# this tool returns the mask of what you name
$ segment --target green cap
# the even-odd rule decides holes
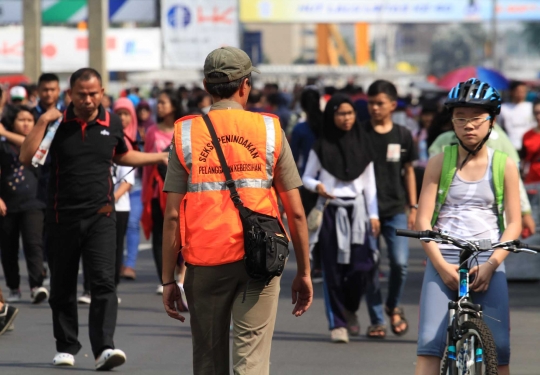
[[[241,78],[252,72],[261,73],[258,69],[253,66],[250,58],[243,50],[233,47],[222,47],[211,52],[206,58],[204,66],[204,75],[207,83],[227,83]],[[226,76],[218,78],[209,78],[209,74],[217,72],[226,74]]]

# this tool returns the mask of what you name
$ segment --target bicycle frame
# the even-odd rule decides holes
[[[484,354],[490,359],[494,359],[496,354],[492,347],[489,353],[484,353],[483,348],[475,346],[475,335],[467,336],[470,330],[470,324],[464,324],[471,318],[482,319],[482,309],[481,305],[473,303],[469,293],[469,261],[473,254],[497,249],[501,249],[516,253],[523,252],[535,254],[540,252],[540,246],[525,244],[518,240],[513,240],[492,243],[489,239],[468,240],[451,236],[446,233],[431,230],[421,231],[415,231],[403,229],[396,229],[396,235],[413,238],[425,242],[433,241],[441,244],[450,244],[462,250],[460,254],[458,271],[459,277],[458,297],[448,303],[449,317],[447,342],[448,346],[447,352],[449,375],[458,375],[458,372],[469,369],[471,364],[485,361]],[[460,344],[460,353],[456,353],[458,344]],[[466,336],[466,340],[460,342]],[[468,357],[460,357],[468,354]],[[464,363],[466,368],[462,367]]]
[[[459,277],[458,298],[454,301],[449,301],[448,307],[449,313],[448,338],[448,361],[457,361],[456,344],[469,330],[460,328],[463,322],[467,321],[470,315],[478,317],[482,317],[482,309],[481,305],[474,304],[470,296],[469,291],[470,284],[469,281],[469,270],[470,272],[469,261],[470,257],[474,254],[474,250],[468,248],[461,251],[459,262]],[[475,361],[482,361],[481,348],[475,355]],[[450,375],[458,375],[455,366],[449,366],[450,371]]]

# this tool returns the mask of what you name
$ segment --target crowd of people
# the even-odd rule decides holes
[[[388,326],[394,335],[406,335],[410,326],[400,300],[406,286],[409,252],[407,239],[396,236],[395,229],[426,229],[430,224],[429,200],[434,200],[442,156],[443,148],[458,144],[464,156],[449,198],[457,211],[440,211],[439,227],[470,233],[450,219],[458,210],[467,210],[457,192],[472,181],[490,181],[482,178],[494,149],[505,152],[520,168],[525,184],[510,188],[508,202],[520,199],[520,209],[507,209],[507,226],[503,236],[502,228],[490,228],[491,237],[533,234],[537,220],[530,207],[538,208],[537,186],[540,181],[540,101],[527,102],[527,86],[521,82],[512,82],[507,101],[494,110],[483,102],[449,105],[446,96],[400,97],[394,83],[378,79],[365,90],[352,84],[342,88],[317,86],[317,79],[284,93],[276,83],[253,88],[252,70],[229,81],[205,65],[205,87],[177,87],[171,82],[154,86],[145,96],[137,86],[123,91],[117,98],[104,94],[99,73],[87,67],[72,74],[68,91],[62,93],[57,75],[43,73],[35,86],[16,86],[0,92],[0,254],[8,293],[0,299],[0,335],[10,329],[18,312],[16,304],[23,299],[19,270],[19,237],[26,261],[31,303],[38,304],[48,299],[53,311],[53,326],[58,352],[53,361],[54,365],[72,365],[79,348],[76,303],[90,304],[90,336],[97,369],[107,370],[123,363],[127,357],[113,343],[120,279],[136,280],[140,232],[151,238],[158,283],[156,293],[162,294],[168,315],[183,321],[178,312],[191,311],[194,345],[202,351],[208,343],[194,338],[206,333],[203,303],[194,302],[193,295],[215,286],[194,284],[193,275],[219,276],[221,261],[211,260],[201,269],[194,224],[182,223],[189,238],[170,240],[178,223],[178,207],[183,199],[190,200],[192,189],[215,182],[202,179],[198,186],[186,173],[194,165],[186,142],[187,124],[209,113],[219,129],[233,131],[217,113],[225,109],[244,109],[260,117],[238,116],[239,121],[258,121],[268,132],[270,123],[280,127],[273,137],[282,146],[274,161],[262,170],[275,171],[273,199],[281,198],[266,208],[271,216],[277,212],[288,218],[294,247],[309,246],[309,264],[297,270],[311,274],[294,280],[298,297],[307,299],[295,312],[298,316],[309,308],[311,282],[322,282],[331,342],[344,343],[361,333],[357,313],[364,296],[371,321],[365,335],[372,339],[385,339]],[[421,301],[421,327],[419,341],[419,373],[428,373],[439,364],[428,360],[443,354],[428,344],[434,340],[434,314],[425,298]],[[453,257],[440,258],[429,245],[426,275],[439,274],[449,290],[454,289]],[[48,129],[47,125],[63,118],[42,166],[31,161]],[[384,248],[389,261],[388,291],[381,290],[379,266]],[[502,374],[508,365],[506,335],[497,335]],[[502,256],[491,256],[495,281],[501,286]],[[463,128],[483,129],[484,123],[489,124],[478,142],[473,134],[464,142]],[[84,275],[83,294],[77,298],[77,274],[81,256]],[[234,309],[242,310],[241,305],[232,304],[234,332],[242,334],[238,324],[257,324],[255,320],[235,321]],[[223,354],[218,352],[199,358],[199,370]],[[295,194],[297,190],[307,221],[299,217]],[[479,86],[475,80],[457,86],[456,91]],[[276,282],[258,289],[276,293]],[[276,313],[272,298],[262,310]],[[492,197],[477,197],[490,208]],[[477,163],[478,155],[486,156],[487,165]],[[236,357],[235,368],[249,365]],[[481,212],[489,223],[493,218],[490,212]],[[267,349],[257,361],[266,364]],[[228,357],[228,331],[223,349]],[[169,250],[184,245],[184,252]],[[230,282],[244,286],[244,279]],[[235,343],[235,348],[242,352],[242,343]]]

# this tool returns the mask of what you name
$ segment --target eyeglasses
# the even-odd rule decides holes
[[[460,127],[464,127],[468,124],[470,123],[473,127],[478,127],[493,117],[489,116],[485,118],[481,117],[467,118],[452,118],[452,121],[455,126]]]

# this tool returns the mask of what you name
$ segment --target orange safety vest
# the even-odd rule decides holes
[[[210,266],[231,263],[243,259],[244,255],[243,231],[239,213],[231,200],[229,191],[225,184],[225,178],[209,132],[201,116],[187,116],[176,121],[174,136],[175,148],[180,162],[189,174],[187,192],[180,206],[180,232],[182,243],[182,252],[186,262],[195,265]],[[282,133],[278,118],[273,115],[248,112],[243,110],[230,109],[210,111],[209,115],[217,134],[239,194],[245,206],[257,212],[279,218],[279,213],[276,194],[272,185],[275,167],[282,148]]]

